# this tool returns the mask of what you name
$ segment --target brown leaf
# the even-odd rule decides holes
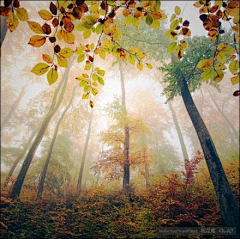
[[[58,19],[56,18],[54,18],[52,22],[53,27],[57,27],[59,23]]]
[[[3,16],[8,16],[10,14],[11,10],[11,8],[9,7],[5,7],[1,6],[0,9],[0,15]]]
[[[4,0],[4,7],[9,7],[11,5],[12,1],[13,0]]]
[[[72,15],[73,13],[73,16],[77,19],[81,19],[82,15],[82,12],[80,8],[78,7],[74,7],[73,10]]]
[[[71,22],[70,22],[66,23],[66,25],[64,27],[67,32],[72,32],[74,28],[74,24]]]
[[[184,28],[181,29],[180,34],[186,36],[191,36],[191,33],[190,29],[184,27]]]
[[[218,6],[216,5],[215,5],[210,8],[210,12],[213,13],[217,11],[218,10]]]
[[[56,42],[56,37],[49,37],[49,41],[52,43]]]
[[[57,53],[61,51],[61,47],[58,45],[57,44],[54,48],[54,52]]]
[[[240,94],[240,90],[236,90],[233,94],[233,96],[239,96]]]
[[[43,36],[35,35],[31,37],[28,43],[29,44],[33,46],[34,47],[39,47],[43,46],[46,41],[46,38]]]
[[[188,20],[185,20],[182,25],[186,27],[188,27],[190,23],[189,22]]]
[[[55,4],[51,2],[50,5],[50,11],[51,11],[53,15],[57,15],[57,8]]]
[[[14,0],[13,5],[14,8],[19,8],[20,6],[20,2],[18,0]]]
[[[49,26],[46,22],[42,27],[43,32],[48,35],[51,33],[51,29],[50,24]]]

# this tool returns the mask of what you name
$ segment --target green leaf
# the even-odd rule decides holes
[[[171,23],[170,28],[171,30],[175,30],[176,28],[179,24],[179,20],[177,19],[176,19]]]
[[[205,70],[202,74],[202,79],[203,81],[207,81],[207,80],[212,78],[214,75],[214,70],[212,69],[209,69]]]
[[[85,59],[85,54],[79,54],[78,58],[77,59],[78,62],[83,62]]]
[[[175,51],[177,47],[177,42],[173,42],[169,44],[167,51],[169,53],[171,53]]]
[[[129,54],[127,57],[128,61],[133,65],[135,65],[136,59],[133,55]]]
[[[59,55],[57,55],[58,66],[59,65],[61,67],[66,67],[64,68],[68,67],[68,62],[66,58]]]
[[[45,63],[39,63],[30,71],[37,75],[41,75],[45,74],[48,70],[48,69],[50,66]]]
[[[132,20],[133,27],[134,26],[138,28],[140,25],[140,20],[139,19],[134,17]]]
[[[51,85],[55,82],[57,81],[58,75],[57,71],[53,68],[52,68],[48,71],[47,78],[50,85]]]
[[[85,85],[84,88],[84,92],[89,92],[90,90],[90,85]]]
[[[73,52],[71,48],[62,48],[59,54],[60,55],[66,58],[70,58],[73,54]]]
[[[90,29],[86,29],[85,31],[84,29],[83,35],[84,39],[86,39],[90,37],[92,32]]]
[[[176,15],[180,15],[181,13],[181,8],[178,6],[176,6],[175,9],[175,13]]]
[[[97,73],[98,75],[103,76],[105,75],[105,71],[103,70],[98,70]]]
[[[237,70],[238,72],[239,66],[239,62],[236,60],[235,60],[231,61],[231,63],[229,65],[229,69],[232,74],[234,74]]]
[[[98,24],[96,28],[96,33],[99,34],[103,31],[103,24]]]
[[[82,96],[82,99],[88,99],[90,95],[86,93],[87,94],[83,94]]]
[[[146,18],[146,21],[147,25],[151,25],[153,23],[153,19],[151,15],[149,13]]]
[[[98,82],[102,85],[104,85],[104,81],[102,77],[98,77]]]
[[[92,88],[91,91],[94,96],[96,96],[98,94],[98,90],[96,88]]]
[[[231,78],[231,83],[234,85],[239,83],[239,74],[237,74],[237,75]]]
[[[78,25],[77,25],[75,29],[79,31],[83,31],[87,29],[81,24],[80,24]]]

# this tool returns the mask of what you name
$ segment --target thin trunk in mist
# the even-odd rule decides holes
[[[14,171],[20,161],[24,156],[26,153],[33,139],[37,132],[38,128],[37,128],[31,132],[33,133],[31,134],[29,140],[28,138],[28,142],[25,145],[22,151],[18,156],[14,162],[14,163],[10,169],[5,183],[4,186],[7,186],[8,183],[10,178],[11,178]]]
[[[214,187],[219,203],[221,213],[223,221],[224,226],[229,227],[236,227],[237,231],[237,235],[233,237],[238,238],[239,234],[239,209],[237,205],[230,186],[219,157],[214,144],[207,128],[193,100],[186,81],[179,68],[179,85],[182,97],[186,108],[193,124],[199,139],[205,158],[208,168]],[[175,57],[172,53],[172,60],[175,61]]]
[[[123,191],[124,189],[127,193],[129,191],[130,179],[130,166],[129,157],[129,153],[130,137],[128,124],[126,123],[124,127],[124,160],[125,158],[124,166],[123,185]],[[125,83],[124,79],[122,66],[120,62],[119,67],[121,84],[122,96],[122,105],[124,112],[124,117],[127,117],[126,100],[125,87]]]
[[[51,157],[53,149],[56,139],[60,125],[66,113],[70,107],[73,101],[73,100],[75,93],[76,88],[75,86],[71,98],[68,104],[61,115],[59,119],[55,128],[54,134],[49,147],[47,155],[47,159],[46,160],[41,174],[40,179],[37,195],[37,198],[41,198],[43,193],[44,188],[44,184],[47,172],[48,167]]]
[[[15,198],[19,197],[25,177],[27,173],[29,167],[31,163],[37,149],[42,140],[43,137],[50,122],[50,121],[58,109],[63,99],[64,94],[66,90],[68,77],[69,73],[73,60],[73,59],[69,61],[69,67],[66,69],[62,79],[59,84],[56,90],[55,91],[49,111],[45,117],[41,125],[36,137],[31,146],[24,161],[21,169],[19,173],[10,195],[10,198]],[[57,101],[57,97],[60,90],[62,90],[61,91]]]
[[[142,140],[143,156],[144,161],[145,165],[144,163],[145,175],[146,187],[149,187],[150,186],[149,177],[150,179],[149,167],[146,161],[147,159],[147,142],[146,135],[144,132],[142,135]]]
[[[7,24],[6,23],[7,17],[1,17],[1,41],[0,45],[1,44],[0,46],[1,48],[4,41],[7,31]]]
[[[172,103],[169,101],[168,103],[171,111],[175,127],[177,131],[178,136],[180,143],[182,151],[182,152],[184,159],[189,159],[189,158],[186,147],[183,137],[179,124],[178,120],[176,116],[176,114],[172,106]]]
[[[77,191],[78,195],[80,195],[82,188],[82,182],[84,167],[86,159],[87,152],[88,148],[89,138],[90,140],[91,129],[93,114],[93,108],[90,116],[90,119],[88,128],[87,135],[86,139],[83,153],[82,158],[79,174],[77,186]]]
[[[26,89],[27,85],[25,85],[21,90],[16,100],[11,107],[10,111],[9,112],[5,118],[1,123],[1,131],[4,128],[9,121],[12,115],[15,111],[21,101],[21,100],[25,94],[26,93]]]
[[[100,177],[100,170],[98,170],[96,181],[95,186],[98,186],[99,181]]]
[[[229,126],[234,134],[235,138],[238,139],[238,133],[233,124],[220,108],[216,101],[212,95],[209,89],[208,90],[209,94],[212,100],[218,111],[224,120]]]

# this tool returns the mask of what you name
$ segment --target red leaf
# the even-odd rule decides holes
[[[51,2],[50,5],[50,11],[51,11],[53,15],[57,15],[57,8],[55,4]]]

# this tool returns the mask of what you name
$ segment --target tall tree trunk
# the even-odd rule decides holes
[[[235,200],[230,186],[227,178],[216,150],[213,142],[207,128],[204,123],[199,113],[190,93],[188,86],[180,71],[179,73],[180,79],[179,84],[184,102],[189,115],[196,131],[203,151],[208,168],[214,187],[219,203],[224,226],[237,228],[237,239],[239,235],[239,210]]]
[[[16,100],[11,107],[11,108],[9,112],[5,118],[1,123],[1,131],[4,128],[10,119],[12,115],[15,111],[24,95],[25,95],[26,91],[26,89],[27,85],[25,85],[21,90]]]
[[[21,169],[19,173],[10,195],[10,198],[15,198],[19,197],[21,190],[26,174],[34,156],[37,149],[42,139],[50,121],[53,116],[56,112],[60,105],[63,99],[64,94],[66,90],[68,77],[70,69],[71,64],[72,66],[73,57],[69,62],[69,66],[65,71],[63,78],[59,84],[54,94],[50,108],[48,113],[43,121],[41,126],[35,139],[32,144],[24,161]],[[59,97],[57,102],[57,96],[61,88],[62,88]]]
[[[127,122],[125,123],[124,132],[124,160],[125,158],[124,166],[123,185],[123,190],[127,192],[129,191],[130,183],[130,170],[129,153],[130,137],[129,128]],[[123,73],[123,71],[121,63],[119,65],[120,76],[122,93],[122,105],[124,112],[124,117],[127,117],[126,100],[125,87],[125,83]],[[126,118],[125,120],[127,120]]]
[[[171,111],[175,127],[176,127],[177,132],[181,147],[182,151],[182,152],[184,159],[189,159],[188,153],[187,152],[185,143],[183,137],[178,121],[174,110],[172,106],[172,103],[169,101],[168,103]]]
[[[7,24],[6,23],[7,17],[2,17],[1,15],[1,41],[0,45],[1,43],[0,47],[2,47],[3,42],[5,38],[7,31]]]
[[[74,87],[74,88],[71,99],[66,107],[63,112],[56,125],[53,137],[51,141],[51,143],[49,147],[47,155],[47,159],[46,159],[41,175],[38,190],[37,194],[37,198],[41,198],[43,193],[44,188],[44,184],[47,171],[48,167],[51,157],[53,149],[56,139],[60,125],[66,113],[70,107],[73,101],[74,95],[75,95],[75,91],[76,87]]]
[[[79,196],[80,195],[82,188],[82,182],[84,167],[86,159],[87,152],[89,140],[90,138],[91,129],[93,114],[93,108],[90,116],[90,119],[88,128],[87,135],[86,139],[83,153],[82,158],[79,174],[77,186],[77,190]]]
[[[212,95],[209,89],[208,90],[209,94],[212,100],[218,111],[221,115],[222,117],[229,126],[234,134],[235,138],[237,139],[239,138],[238,133],[233,124],[220,108],[219,106]]]
[[[25,145],[22,151],[18,156],[14,162],[14,163],[10,169],[5,183],[4,186],[7,186],[8,183],[10,178],[11,178],[14,171],[21,159],[23,158],[27,151],[29,147],[29,146],[31,143],[37,132],[38,128],[37,127],[34,131],[33,129],[32,135],[31,133],[29,140],[28,138],[28,142]]]
[[[100,177],[100,170],[98,170],[96,181],[95,186],[98,186],[99,181]]]

